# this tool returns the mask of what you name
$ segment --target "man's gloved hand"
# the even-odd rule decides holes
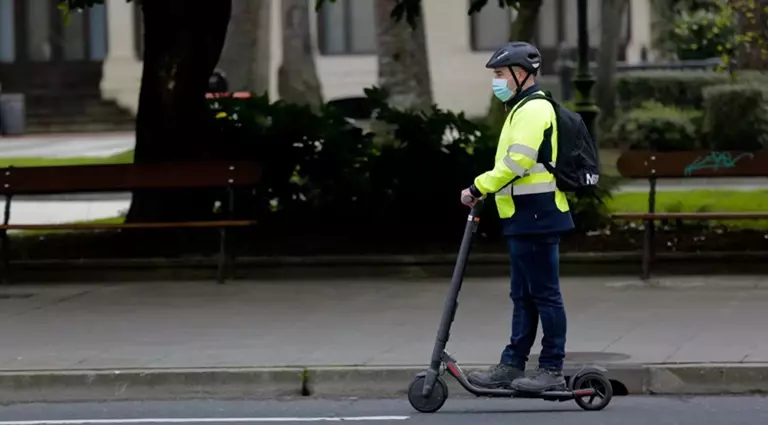
[[[463,190],[461,194],[461,202],[465,205],[471,207],[476,206],[477,202],[481,200],[483,196],[481,192],[476,188],[474,184],[468,188]]]

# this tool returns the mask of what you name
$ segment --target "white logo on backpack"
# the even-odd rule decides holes
[[[589,185],[597,185],[599,180],[599,176],[600,175],[587,173],[585,176],[586,178],[586,183]]]

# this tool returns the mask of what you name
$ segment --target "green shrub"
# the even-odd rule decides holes
[[[350,123],[334,107],[326,106],[317,114],[309,108],[280,101],[272,102],[264,95],[244,99],[219,99],[210,103],[220,132],[217,148],[227,151],[226,156],[257,159],[263,165],[263,180],[253,209],[273,227],[290,226],[298,233],[319,231],[323,228],[342,226],[349,232],[381,232],[392,235],[395,229],[386,227],[405,223],[424,234],[443,231],[467,213],[457,199],[458,193],[470,184],[475,175],[481,171],[477,164],[492,166],[495,143],[487,140],[490,131],[460,114],[435,108],[427,113],[415,113],[390,109],[384,100],[386,96],[381,90],[366,90],[376,118],[394,129],[392,143],[374,143],[374,134],[363,130]]]
[[[689,110],[663,105],[657,102],[646,102],[642,106],[622,115],[617,121],[613,130],[614,136],[620,143],[629,145],[630,149],[664,151],[692,150],[699,147],[701,112],[694,110]]]
[[[332,244],[361,238],[366,242],[403,246],[415,241],[443,244],[459,241],[468,210],[457,199],[460,191],[470,185],[476,175],[493,168],[498,130],[494,131],[481,122],[435,107],[423,114],[389,108],[383,90],[371,89],[365,91],[378,123],[370,128],[388,130],[375,135],[350,123],[333,107],[327,106],[317,113],[306,107],[281,102],[270,102],[266,95],[245,99],[218,99],[211,102],[219,134],[216,147],[218,154],[235,158],[251,158],[260,162],[263,168],[262,182],[247,203],[262,222],[261,231],[269,233],[264,240],[282,235],[291,238],[328,241]],[[582,229],[590,230],[607,219],[607,211],[596,202],[580,201],[574,208],[574,219]],[[483,218],[482,233],[488,239],[500,238],[498,214],[490,201]]]
[[[391,135],[394,140],[383,145],[371,161],[371,182],[378,204],[372,213],[378,222],[418,221],[422,231],[427,231],[432,225],[438,226],[430,230],[443,232],[455,218],[466,214],[466,210],[456,199],[456,194],[471,184],[476,175],[492,167],[497,143],[488,127],[470,120],[462,113],[455,113],[434,107],[427,113],[417,113],[390,108],[386,101],[386,92],[377,88],[364,90],[367,96],[372,102],[377,119],[394,129]],[[441,221],[440,216],[448,218],[449,222]],[[484,222],[488,226],[489,220]]]
[[[676,106],[682,108],[689,108],[700,109],[703,104],[703,89],[709,86],[726,83],[730,78],[728,74],[711,71],[673,71],[631,71],[617,75],[617,92],[620,108],[627,110],[636,108],[649,101],[657,101],[670,106]]]
[[[367,192],[366,166],[373,145],[371,137],[349,122],[332,107],[324,107],[320,114],[314,113],[309,107],[292,104],[281,101],[271,102],[266,94],[245,99],[224,98],[210,101],[219,135],[217,149],[220,155],[235,158],[251,158],[260,162],[263,168],[262,181],[257,200],[253,202],[252,208],[258,215],[287,214],[304,209],[323,210],[329,205],[335,205],[342,211],[353,210],[358,202],[353,195]],[[337,187],[345,187],[344,191],[332,190]]]
[[[704,92],[705,102],[704,131],[710,146],[715,149],[728,150],[756,150],[768,148],[768,85],[754,82],[748,82],[739,84],[727,84],[708,87]]]
[[[734,73],[696,70],[655,70],[651,71],[631,71],[617,75],[617,95],[620,108],[627,110],[636,108],[649,101],[655,101],[670,106],[676,106],[682,108],[702,109],[704,104],[703,90],[708,87],[733,82],[752,82],[764,84],[768,84],[768,73],[757,71],[739,71]]]
[[[768,72],[759,70],[740,70],[733,73],[733,82],[740,83],[754,82],[761,84],[768,84]]]
[[[698,8],[690,11],[684,10],[679,13],[674,22],[675,28],[670,35],[670,40],[677,48],[677,55],[680,60],[693,59],[705,59],[732,54],[736,43],[736,22],[731,14],[718,7]]]

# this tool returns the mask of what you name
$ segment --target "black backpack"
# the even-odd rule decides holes
[[[518,107],[518,109],[528,102],[535,99],[544,99],[549,101],[553,106],[557,119],[558,141],[558,154],[554,169],[551,165],[549,160],[542,160],[542,149],[540,148],[538,162],[543,164],[547,170],[555,176],[557,186],[560,191],[575,193],[580,196],[593,193],[597,186],[600,174],[600,165],[598,149],[583,120],[581,115],[568,109],[553,99],[550,95],[534,94],[525,98]],[[543,146],[545,152],[550,154],[546,157],[551,158],[552,146]]]

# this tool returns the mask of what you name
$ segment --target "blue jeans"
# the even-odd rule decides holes
[[[567,324],[565,311],[559,285],[559,236],[547,235],[512,236],[507,240],[511,261],[511,289],[510,296],[513,302],[512,332],[510,342],[503,351],[500,362],[524,370],[532,346],[535,341],[539,319],[543,327],[542,349],[539,359],[539,368],[557,371],[562,371],[565,349]]]

